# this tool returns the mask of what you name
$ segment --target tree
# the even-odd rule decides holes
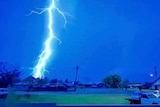
[[[10,86],[8,85],[13,86],[13,84],[20,81],[21,70],[20,72],[16,67],[11,64],[2,62],[0,62],[0,87],[6,87]]]
[[[57,84],[58,83],[58,79],[52,79],[50,82],[50,84]]]
[[[119,75],[111,75],[106,77],[103,79],[104,85],[105,83],[106,87],[113,88],[118,88],[120,86],[121,78]]]
[[[66,81],[64,82],[68,83],[69,82],[68,78],[64,80]]]
[[[129,81],[130,80],[126,79],[122,81],[121,84],[121,88],[123,89],[124,87],[126,90],[129,86]]]
[[[37,86],[38,84],[39,86],[45,84],[46,84],[50,81],[49,80],[46,76],[44,79],[36,79]]]

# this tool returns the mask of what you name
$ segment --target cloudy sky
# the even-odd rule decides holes
[[[128,79],[131,81],[151,81],[156,77],[150,77],[149,74],[154,72],[154,66],[156,65],[160,77],[160,41],[160,10],[159,6],[160,2],[159,0],[56,0],[56,4],[60,9],[66,13],[67,23],[66,27],[63,26],[64,22],[63,17],[53,10],[54,16],[53,20],[54,22],[53,28],[55,35],[61,39],[62,43],[60,46],[58,41],[54,40],[51,45],[53,52],[47,64],[48,73],[44,74],[50,78],[54,78],[74,80],[76,67],[79,66],[78,79],[80,81],[91,81],[95,82],[100,81],[106,76],[113,74],[121,75],[123,79]],[[52,0],[1,0],[0,3],[1,7],[0,12],[0,50],[1,48],[0,57],[0,61],[5,61],[20,66],[25,75],[31,75],[32,70],[27,68],[33,68],[37,63],[39,54],[44,50],[44,42],[48,35],[48,31],[47,27],[48,21],[48,14],[44,13],[40,15],[34,14],[27,16],[32,10],[41,11],[36,8],[46,8]]]

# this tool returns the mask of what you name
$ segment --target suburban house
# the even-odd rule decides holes
[[[160,77],[159,77],[154,81],[152,82],[151,89],[153,89],[160,90]]]
[[[137,88],[142,87],[142,83],[129,83],[128,87],[131,88]]]
[[[26,91],[28,88],[29,84],[25,83],[20,83],[22,82],[18,83],[15,83],[13,86],[14,90],[21,91]]]
[[[76,91],[76,84],[75,86],[74,82],[61,82],[66,88],[67,86],[67,91]]]

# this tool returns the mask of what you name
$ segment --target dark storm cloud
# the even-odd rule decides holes
[[[159,42],[160,38],[159,33],[160,23],[159,21],[160,17],[159,0],[152,1],[150,0],[78,0],[70,2],[66,0],[61,0],[57,4],[63,11],[71,13],[72,16],[67,16],[69,22],[66,28],[63,28],[63,18],[57,14],[56,23],[54,27],[56,33],[63,43],[59,46],[57,41],[53,44],[53,48],[55,48],[55,52],[51,58],[48,68],[52,70],[49,74],[49,78],[68,78],[73,80],[75,75],[75,68],[78,64],[80,68],[78,79],[80,80],[84,80],[84,78],[90,78],[90,80],[99,81],[108,74],[120,74],[123,78],[133,77],[129,79],[136,80],[146,81],[146,78],[149,79],[149,74],[153,72],[153,68],[155,65],[159,66],[159,55],[160,53],[159,48],[160,44]],[[0,27],[1,31],[0,42],[1,42],[0,49],[1,47],[0,59],[23,66],[31,67],[34,66],[39,54],[43,48],[43,42],[47,36],[46,19],[47,14],[37,15],[34,14],[28,17],[25,15],[37,7],[44,7],[48,6],[49,1],[47,2],[35,0],[35,1],[30,0],[28,1],[23,0],[21,1],[15,0],[1,1],[1,8],[0,12],[1,16]],[[135,75],[136,73],[136,77],[132,76]]]

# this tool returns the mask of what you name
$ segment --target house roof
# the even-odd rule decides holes
[[[152,82],[152,84],[156,85],[160,85],[160,77],[157,78],[157,79]]]
[[[62,84],[66,86],[74,86],[73,82],[67,82],[61,81]]]

